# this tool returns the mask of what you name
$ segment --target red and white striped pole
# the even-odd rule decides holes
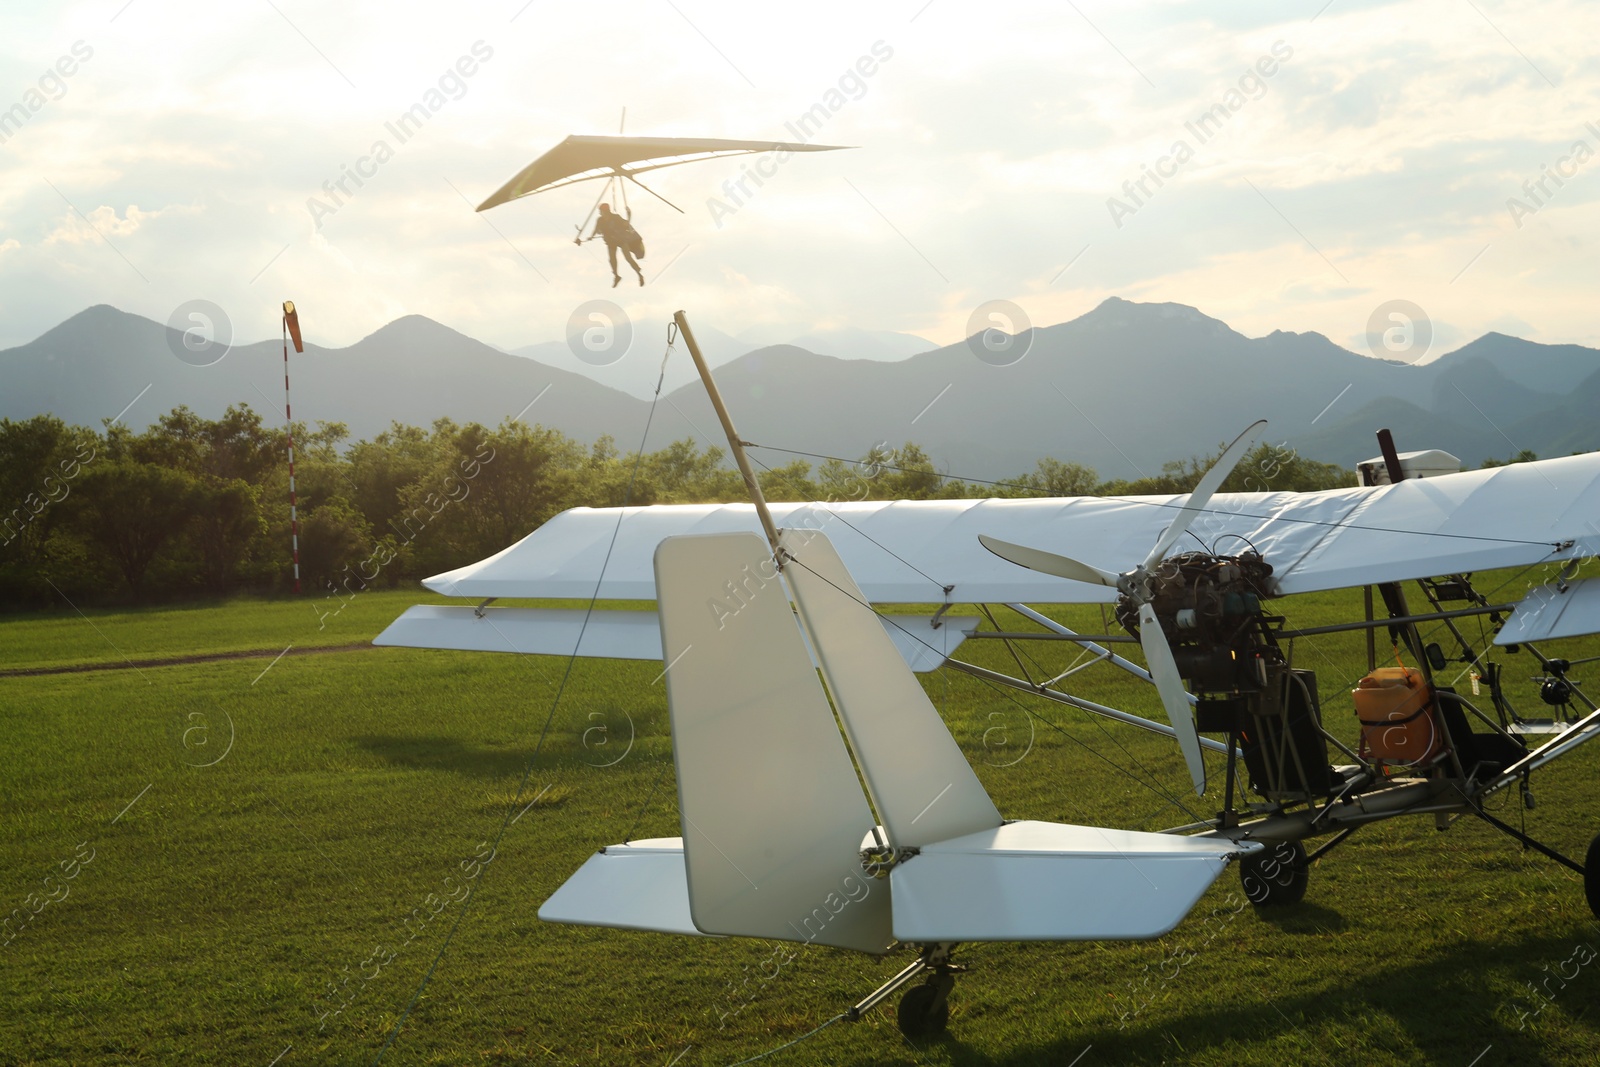
[[[298,552],[298,527],[292,432],[292,415],[290,401],[288,363],[288,341],[292,339],[296,353],[304,353],[296,309],[292,301],[284,301],[283,308],[285,402],[286,434],[288,445],[289,494],[291,513],[291,526],[294,593],[301,593]]]

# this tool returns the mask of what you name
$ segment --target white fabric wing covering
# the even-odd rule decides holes
[[[1191,528],[1200,541],[1223,552],[1240,552],[1253,544],[1274,567],[1282,593],[1295,593],[1600,555],[1600,453],[1375,486],[1310,493],[1218,494]],[[1089,603],[1115,600],[1115,590],[1026,571],[987,552],[977,541],[978,533],[1069,556],[1107,571],[1122,572],[1137,563],[1178,511],[1175,497],[1076,498],[772,504],[774,519],[782,527],[825,530],[868,600],[877,603]],[[478,563],[433,577],[424,584],[438,593],[466,597],[588,598],[595,593],[611,532],[622,522],[598,595],[605,598],[654,599],[653,552],[663,538],[682,533],[760,531],[751,505],[715,504],[619,509],[574,509],[560,514],[516,544]],[[1176,550],[1202,543],[1186,535]]]
[[[1494,639],[1499,646],[1585,635],[1600,632],[1600,579],[1589,578],[1567,583],[1564,587],[1556,584],[1540,586],[1530,591],[1517,605],[1511,617]]]
[[[662,653],[658,614],[653,611],[498,608],[418,605],[411,607],[374,639],[374,645],[420,648],[660,661]],[[884,629],[907,664],[917,673],[936,670],[980,623],[978,616],[943,616],[936,627],[932,616],[898,615],[881,619]],[[739,597],[729,597],[725,602],[731,611],[739,607]]]
[[[655,554],[660,616],[691,910],[695,926],[706,932],[818,943],[875,952],[885,952],[891,940],[888,887],[862,874],[858,850],[875,822],[763,538],[737,533],[666,539]],[[731,615],[721,601],[728,583],[751,575],[763,584],[747,586],[748,598]],[[889,645],[890,664],[907,678],[912,677]],[[887,647],[888,638],[874,622],[874,633]]]
[[[374,640],[374,645],[636,660],[661,660],[661,643],[657,613],[650,611],[597,610],[592,613],[579,609],[472,608],[455,606],[417,605],[408,609]]]
[[[824,533],[782,530],[779,542],[789,557],[784,573],[875,805],[892,843],[898,847],[917,846],[1001,825],[1001,817],[920,684],[910,672],[896,669],[894,647]]]

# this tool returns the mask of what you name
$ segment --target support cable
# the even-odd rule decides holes
[[[499,846],[519,810],[518,806],[548,737],[551,725],[573,671],[585,632],[594,613],[606,569],[618,538],[623,516],[631,498],[656,408],[667,361],[673,351],[673,339],[670,334],[655,397],[652,401],[624,495],[624,500],[604,558],[572,653],[568,659],[533,752],[526,765],[521,780],[494,839],[491,855],[496,854]],[[378,1064],[393,1044],[452,943],[485,877],[482,871],[471,882],[471,886],[442,944],[410,999],[390,1030],[372,1063]]]

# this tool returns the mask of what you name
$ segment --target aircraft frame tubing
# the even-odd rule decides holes
[[[1147,719],[1033,683],[952,658],[946,661],[946,665],[956,670],[1061,704],[1079,709],[1171,738],[1176,736],[1174,729],[1169,725]],[[1205,749],[1226,755],[1228,749],[1226,744],[1202,736],[1199,741]]]
[[[1575,723],[1572,728],[1529,753],[1521,760],[1507,768],[1487,784],[1481,794],[1487,796],[1564,755],[1600,734],[1600,711],[1595,711]]]
[[[1314,855],[1319,858],[1360,826],[1403,815],[1474,814],[1525,845],[1582,874],[1585,867],[1490,815],[1480,807],[1484,799],[1600,735],[1600,709],[1577,721],[1568,732],[1547,742],[1482,785],[1453,778],[1410,780],[1368,792],[1331,798],[1326,804],[1290,812],[1278,812],[1230,827],[1213,826],[1193,836],[1259,841],[1268,844],[1297,842],[1337,831],[1337,836]],[[1172,727],[993,671],[952,659],[947,664],[966,673],[1166,736],[1175,736]],[[1101,660],[1145,681],[1151,680],[1147,670],[1020,602],[1004,605],[1052,632],[1039,637],[1074,641]],[[1226,754],[1228,746],[1202,736],[1203,747]],[[1486,608],[1434,616],[1478,614]],[[1005,634],[1006,643],[1024,635]],[[1192,826],[1166,831],[1180,833],[1197,827]]]
[[[1459,784],[1450,778],[1407,781],[1318,808],[1268,814],[1262,818],[1229,827],[1217,827],[1193,836],[1280,843],[1301,841],[1327,833],[1405,815],[1464,813],[1476,811],[1472,802],[1455,787]],[[1454,790],[1455,798],[1447,796]]]

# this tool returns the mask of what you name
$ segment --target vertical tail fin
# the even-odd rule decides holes
[[[858,850],[875,823],[765,542],[751,533],[679,536],[662,541],[654,558],[691,912],[695,926],[706,932],[818,943],[882,953],[891,942],[888,886],[863,875]],[[905,671],[904,661],[891,650],[895,668]]]
[[[1001,817],[923,689],[902,658],[826,536],[816,531],[784,530],[779,540],[790,558],[784,572],[875,805],[893,844],[903,847],[918,846],[1000,826]]]

